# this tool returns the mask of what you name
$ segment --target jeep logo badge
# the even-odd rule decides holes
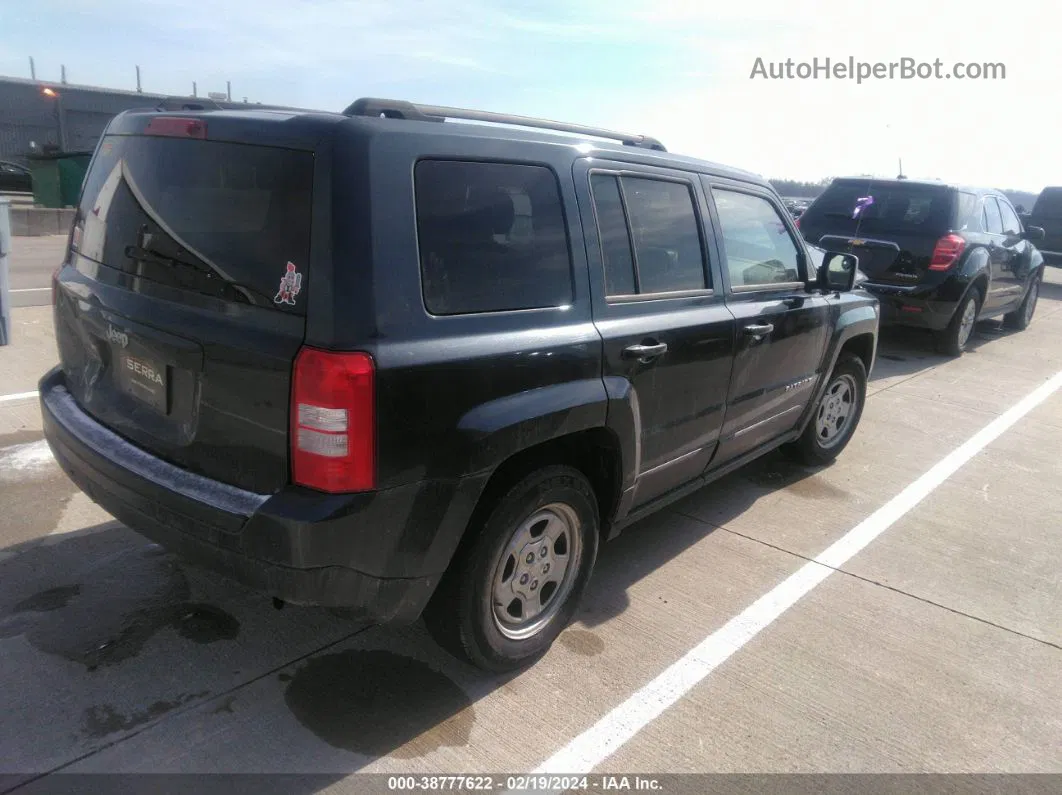
[[[123,348],[127,347],[128,343],[128,335],[124,332],[116,328],[112,325],[108,324],[107,334],[106,337],[108,341]]]

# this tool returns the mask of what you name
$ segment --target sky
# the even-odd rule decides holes
[[[812,180],[847,174],[896,175],[900,157],[906,175],[1035,192],[1062,183],[1062,51],[1055,23],[1057,4],[1040,0],[1015,4],[914,0],[672,2],[668,0],[542,0],[538,2],[385,0],[229,0],[193,4],[177,0],[1,0],[0,5],[0,75],[29,77],[29,55],[35,58],[38,79],[57,80],[65,63],[69,82],[135,89],[135,65],[141,66],[144,91],[179,94],[224,90],[230,80],[234,99],[340,111],[359,96],[377,96],[543,117],[653,135],[674,151],[750,170],[767,177]],[[756,62],[848,60],[941,62],[944,73],[956,62],[1003,63],[1006,79],[867,80],[751,78]]]

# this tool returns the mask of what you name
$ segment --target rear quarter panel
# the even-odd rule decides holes
[[[572,147],[550,143],[514,145],[502,139],[431,135],[420,122],[374,122],[370,129],[351,124],[352,147],[336,142],[337,164],[351,151],[348,173],[353,180],[349,232],[336,234],[337,283],[346,282],[333,298],[336,318],[350,317],[350,323],[337,322],[333,330],[336,348],[366,350],[375,357],[377,372],[377,446],[380,489],[426,479],[448,480],[490,471],[519,450],[566,433],[605,425],[606,397],[601,378],[601,340],[591,319],[584,243],[571,176]],[[414,205],[414,167],[420,159],[490,160],[545,166],[553,171],[561,192],[572,260],[572,303],[564,307],[445,316],[431,315],[424,307]],[[353,220],[368,213],[369,229]],[[342,296],[354,296],[348,310]],[[339,166],[336,179],[345,179]]]

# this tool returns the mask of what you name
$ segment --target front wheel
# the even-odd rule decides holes
[[[425,620],[430,633],[443,648],[487,671],[500,672],[520,668],[543,654],[570,621],[588,581],[596,557],[599,535],[597,502],[592,487],[582,472],[567,466],[549,466],[527,476],[502,496],[479,526],[470,526],[467,532],[475,534],[451,564],[425,612]]]
[[[803,463],[811,465],[822,465],[832,462],[848,444],[853,435],[861,417],[866,395],[867,376],[865,366],[858,356],[843,353],[830,376],[826,389],[817,404],[808,425],[798,440],[787,446],[787,451]]]

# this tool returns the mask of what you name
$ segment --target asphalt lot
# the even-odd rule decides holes
[[[602,751],[585,732],[645,699],[645,687],[840,540],[1062,369],[1062,269],[1049,269],[1034,324],[1020,334],[983,323],[969,353],[955,361],[938,356],[920,333],[885,332],[860,429],[838,463],[824,470],[804,469],[772,455],[704,489],[605,544],[579,617],[543,661],[514,677],[487,678],[436,649],[420,625],[396,629],[355,625],[322,609],[273,608],[270,600],[177,561],[107,516],[72,487],[43,446],[35,401],[2,397],[27,392],[56,356],[48,306],[23,307],[14,312],[14,344],[0,350],[0,655],[5,686],[0,693],[0,789],[11,789],[51,772],[313,772],[327,775],[315,787],[356,793],[358,772],[529,772],[564,751],[596,763],[596,772],[1062,772],[1062,458],[1062,389],[1028,411],[758,632],[720,653],[719,662],[684,681],[682,693],[663,710],[643,709],[621,726],[626,741]],[[19,238],[14,255],[50,276],[55,257],[40,243],[33,266]]]

